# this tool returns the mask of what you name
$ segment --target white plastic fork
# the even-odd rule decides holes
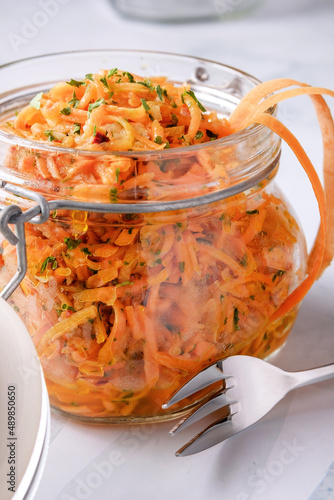
[[[206,421],[209,416],[212,421],[192,439],[176,452],[176,456],[187,456],[197,453],[213,446],[227,439],[250,426],[259,420],[265,415],[290,391],[300,387],[329,379],[334,377],[334,363],[317,368],[298,372],[286,372],[262,360],[248,356],[237,355],[225,359],[208,367],[195,376],[178,391],[173,396],[162,408],[166,409],[205,388],[210,389],[217,382],[224,382],[224,388],[209,397],[199,408],[197,407],[182,419],[169,433],[173,435],[200,420]]]

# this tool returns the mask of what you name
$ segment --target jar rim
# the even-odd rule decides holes
[[[160,150],[124,151],[112,150],[98,151],[94,151],[77,148],[71,148],[49,144],[45,142],[23,138],[16,135],[0,130],[0,141],[13,145],[29,148],[29,149],[57,153],[87,156],[100,157],[108,155],[142,159],[148,156],[168,157],[178,156],[184,151],[195,153],[202,151],[204,149],[207,151],[214,149],[218,146],[227,146],[247,140],[267,127],[261,124],[253,124],[244,129],[221,138],[211,141],[179,148],[172,148]],[[0,72],[9,67],[32,61],[42,60],[46,58],[57,56],[66,56],[82,54],[103,53],[113,53],[142,54],[174,57],[179,59],[196,60],[223,68],[245,78],[255,86],[262,82],[248,73],[231,66],[205,58],[169,52],[133,49],[88,49],[86,50],[78,50],[54,52],[16,60],[0,65]],[[15,92],[29,88],[30,87],[21,87],[0,94],[0,99],[9,97]],[[276,105],[267,111],[271,114],[275,114]]]

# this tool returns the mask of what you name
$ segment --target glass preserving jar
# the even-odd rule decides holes
[[[273,321],[271,317],[290,294],[303,281],[306,271],[306,247],[304,237],[289,206],[274,181],[280,158],[280,139],[266,127],[257,125],[222,139],[188,147],[156,151],[96,152],[57,147],[51,144],[35,142],[0,131],[0,201],[3,215],[7,209],[7,222],[22,221],[17,226],[19,262],[18,274],[26,275],[9,300],[25,323],[35,344],[43,368],[52,407],[58,412],[83,421],[116,423],[166,420],[181,415],[197,402],[190,398],[186,407],[177,405],[165,411],[162,406],[176,390],[201,369],[217,360],[238,353],[265,358],[283,345],[296,317],[297,308]],[[217,63],[189,57],[158,53],[112,50],[58,54],[17,62],[1,68],[0,122],[8,120],[40,91],[45,91],[59,81],[78,77],[102,67],[116,67],[138,74],[166,76],[177,85],[187,81],[206,108],[216,110],[220,116],[228,116],[242,98],[258,81],[245,73]],[[9,243],[8,232],[1,238],[0,288],[5,290],[17,269],[15,238]],[[114,190],[118,174],[130,168],[134,171],[132,186],[125,190]],[[147,188],[145,178],[155,179]],[[23,268],[26,248],[27,270]],[[26,245],[22,246],[24,228]]]

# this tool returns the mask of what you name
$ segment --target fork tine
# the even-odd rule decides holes
[[[221,391],[199,407],[197,407],[188,414],[177,423],[169,432],[173,436],[178,432],[184,429],[193,424],[199,420],[218,411],[219,410],[221,414],[224,410],[229,412],[229,406],[237,401],[228,396],[225,391]]]
[[[203,370],[198,374],[191,379],[179,390],[172,396],[173,397],[162,406],[163,409],[166,409],[175,404],[199,391],[208,387],[214,383],[231,377],[232,375],[224,374],[219,366],[220,365],[216,363],[210,366]]]
[[[199,433],[187,443],[178,450],[175,455],[178,456],[189,456],[205,450],[218,444],[233,436],[235,434],[243,430],[243,428],[233,423],[233,416],[237,413],[237,408],[234,410],[232,405],[230,414],[222,419],[219,419],[212,423]]]

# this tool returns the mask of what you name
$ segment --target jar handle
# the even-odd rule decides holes
[[[24,223],[29,221],[35,224],[42,224],[49,218],[50,208],[46,199],[41,195],[16,185],[12,185],[2,180],[0,187],[17,196],[22,196],[30,200],[37,201],[38,205],[35,206],[23,213],[20,207],[16,205],[9,205],[2,209],[0,213],[0,233],[13,245],[17,245],[17,268],[16,272],[12,278],[3,289],[0,294],[3,299],[7,300],[16,289],[24,278],[27,271],[27,258],[25,232]],[[10,228],[9,224],[15,224],[15,235]]]
[[[16,217],[22,214],[21,208],[16,205],[9,205],[2,210],[0,214],[0,231],[10,243],[17,246],[17,269],[15,274],[3,289],[0,294],[0,297],[6,300],[8,299],[22,281],[27,271],[27,259],[26,244],[24,222],[15,221],[15,230],[16,234],[14,234],[8,225],[11,218]]]

